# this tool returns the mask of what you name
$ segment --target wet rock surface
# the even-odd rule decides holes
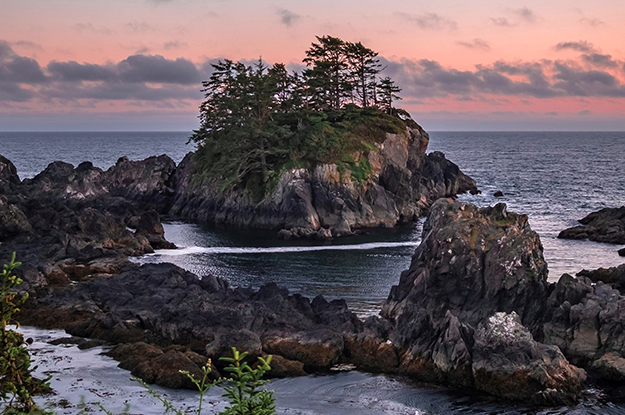
[[[605,208],[591,213],[579,221],[582,225],[563,230],[558,236],[558,238],[565,239],[588,239],[592,241],[616,244],[625,244],[625,206],[618,208]]]

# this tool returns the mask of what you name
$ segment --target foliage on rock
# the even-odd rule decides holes
[[[341,162],[345,157],[358,153],[349,164],[362,172],[359,163],[376,144],[383,142],[386,132],[404,134],[409,117],[406,112],[392,108],[393,101],[400,99],[397,94],[400,90],[389,77],[378,79],[381,69],[377,53],[359,43],[346,42],[333,36],[323,36],[307,50],[304,62],[308,67],[301,73],[289,73],[284,64],[275,64],[270,68],[261,59],[254,65],[224,60],[213,65],[214,71],[209,80],[203,83],[206,98],[200,107],[200,127],[190,139],[199,145],[197,154],[198,172],[217,180],[224,190],[239,188],[246,189],[254,196],[262,196],[285,168],[302,167]]]

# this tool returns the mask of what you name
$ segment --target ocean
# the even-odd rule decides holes
[[[625,204],[625,189],[622,172],[625,159],[625,133],[601,132],[431,132],[428,151],[442,151],[466,173],[476,180],[483,194],[459,196],[461,200],[483,206],[501,202],[506,203],[510,211],[528,214],[531,227],[540,234],[549,268],[549,281],[556,281],[564,273],[574,274],[583,269],[616,266],[625,261],[616,254],[620,246],[584,241],[558,240],[556,235],[590,212],[605,207],[617,207]],[[412,254],[419,241],[423,221],[391,229],[380,229],[330,242],[280,241],[275,239],[275,232],[241,231],[173,220],[165,224],[166,237],[182,248],[177,251],[162,251],[136,260],[144,262],[172,262],[201,275],[212,274],[226,278],[234,285],[257,287],[267,282],[274,282],[310,297],[321,294],[329,299],[342,298],[361,316],[376,314],[393,284],[398,282],[401,271],[407,268]],[[334,375],[272,381],[277,391],[281,413],[296,414],[375,414],[398,413],[437,414],[536,413],[534,409],[501,405],[468,398],[448,390],[415,384],[406,379],[350,372]],[[167,154],[178,163],[194,146],[187,143],[189,132],[99,132],[39,133],[0,133],[0,153],[16,165],[21,178],[32,177],[54,160],[62,160],[76,165],[87,159],[100,168],[109,168],[121,155],[138,160],[152,155]],[[578,408],[563,408],[539,413],[625,413],[625,408],[612,405],[594,391]],[[492,196],[499,189],[505,196],[498,198]]]

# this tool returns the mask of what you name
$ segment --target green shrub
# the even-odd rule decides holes
[[[28,294],[18,294],[14,288],[23,281],[12,273],[22,263],[16,262],[14,252],[10,263],[4,265],[2,276],[2,284],[0,288],[0,316],[2,325],[0,329],[0,398],[8,404],[3,413],[8,414],[15,414],[22,413],[29,414],[44,413],[35,404],[32,397],[35,393],[48,389],[48,383],[34,378],[31,373],[37,368],[31,366],[31,361],[22,334],[7,328],[8,325],[15,325],[19,327],[19,322],[14,319],[14,315],[18,312],[20,307],[28,298]]]

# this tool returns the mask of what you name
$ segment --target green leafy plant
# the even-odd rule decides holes
[[[232,349],[233,357],[221,357],[220,360],[230,363],[224,370],[231,374],[231,378],[226,379],[225,393],[222,395],[230,400],[230,405],[221,415],[268,415],[275,414],[275,400],[272,390],[260,389],[270,381],[262,380],[263,375],[270,370],[271,354],[265,359],[258,357],[258,362],[255,368],[250,367],[244,360],[248,353],[246,352],[240,353],[234,346]]]
[[[1,320],[0,341],[0,398],[8,404],[3,413],[8,414],[26,413],[24,414],[43,413],[41,409],[36,406],[33,400],[33,394],[46,390],[49,386],[47,380],[43,381],[33,378],[32,373],[37,367],[31,367],[31,361],[22,334],[6,327],[10,325],[15,325],[19,328],[19,322],[13,317],[28,298],[28,294],[19,294],[14,289],[23,281],[13,274],[14,269],[22,264],[15,261],[16,257],[14,252],[10,262],[4,265],[0,290],[0,316]]]
[[[225,370],[232,375],[228,378],[223,378],[213,381],[208,380],[212,365],[210,358],[202,370],[202,378],[199,379],[187,371],[179,371],[190,379],[197,388],[200,393],[199,403],[196,414],[201,415],[203,406],[204,396],[212,386],[224,385],[224,397],[228,398],[230,406],[218,415],[275,415],[275,399],[271,390],[261,389],[270,381],[261,379],[270,369],[271,355],[264,359],[259,357],[254,369],[244,360],[248,355],[247,351],[242,353],[232,347],[233,357],[221,357],[220,360],[229,363]],[[140,378],[131,378],[146,389],[148,393],[162,404],[166,414],[185,415],[186,412],[175,407],[172,402],[167,399]],[[97,405],[101,411],[108,415],[114,415],[99,403]],[[129,407],[127,407],[123,414],[128,414]]]
[[[208,381],[208,376],[211,372],[211,368],[212,364],[211,359],[208,359],[207,363],[202,369],[203,377],[199,380],[195,378],[195,376],[191,374],[187,371],[180,371],[180,373],[185,374],[194,384],[198,389],[200,393],[199,404],[197,413],[201,415],[203,400],[205,393],[216,383]]]

